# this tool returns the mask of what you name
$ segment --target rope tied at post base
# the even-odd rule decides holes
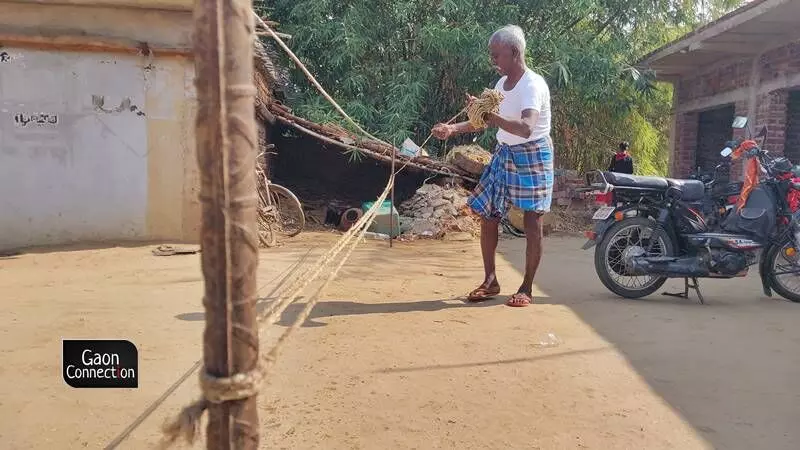
[[[265,358],[259,359],[259,363],[253,370],[243,373],[238,373],[228,377],[216,377],[203,370],[199,374],[202,397],[184,408],[173,420],[166,423],[162,429],[164,436],[160,449],[167,448],[180,438],[193,445],[199,433],[201,417],[210,404],[220,404],[225,402],[242,400],[258,395],[262,383],[266,377],[267,369],[267,363],[271,360],[273,355],[269,355]]]

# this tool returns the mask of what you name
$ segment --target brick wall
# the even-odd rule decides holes
[[[671,176],[678,177],[684,177],[693,171],[695,160],[695,153],[697,146],[697,134],[699,114],[695,112],[679,114],[676,120],[675,148],[671,166]]]
[[[754,123],[753,132],[758,134],[762,127],[766,126],[768,130],[767,138],[763,145],[763,148],[774,154],[783,154],[786,136],[785,132],[787,116],[788,90],[779,90],[758,96],[757,105],[757,115]]]
[[[748,89],[751,80],[752,60],[733,55],[726,64],[716,64],[699,70],[693,75],[684,77],[675,84],[677,109],[692,102],[739,89]],[[755,111],[748,111],[749,98],[738,99],[735,104],[736,115],[748,116],[753,130],[756,134],[765,124],[768,128],[768,139],[764,147],[773,153],[783,154],[787,137],[791,139],[786,130],[790,91],[782,89],[757,96]],[[675,124],[675,140],[671,163],[671,176],[683,177],[692,172],[696,160],[698,111],[686,112],[682,111],[677,113]],[[759,60],[759,83],[767,83],[783,77],[800,73],[800,41],[766,52]],[[731,179],[739,179],[743,173],[741,165],[734,165],[731,169]],[[800,117],[798,116],[797,135],[796,139],[800,145]],[[744,130],[734,130],[734,137],[743,136]]]
[[[728,65],[717,65],[701,70],[693,76],[685,77],[680,80],[677,87],[678,91],[678,102],[683,103],[748,86],[751,73],[751,62],[745,59],[737,58],[732,58]]]

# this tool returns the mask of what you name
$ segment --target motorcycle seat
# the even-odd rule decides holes
[[[603,174],[608,182],[616,187],[623,187],[658,190],[666,190],[669,185],[666,179],[661,177],[640,176],[604,171]]]
[[[705,192],[705,186],[703,182],[698,180],[684,179],[666,179],[669,186],[679,190],[681,193],[681,200],[690,202],[693,201],[697,201],[703,199]]]

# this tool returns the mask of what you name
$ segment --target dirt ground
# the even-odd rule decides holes
[[[591,253],[580,250],[582,238],[550,237],[537,282],[540,303],[528,308],[508,308],[501,299],[471,306],[457,299],[479,282],[481,269],[477,242],[398,243],[390,250],[385,242],[369,241],[359,248],[305,325],[291,338],[260,397],[262,448],[309,449],[489,449],[647,448],[800,449],[800,389],[800,305],[762,297],[756,276],[734,281],[705,281],[703,286],[707,304],[655,295],[638,302],[616,298],[603,288],[593,271]],[[1,322],[0,413],[0,449],[65,449],[104,448],[200,358],[203,320],[199,255],[154,257],[149,246],[105,249],[47,251],[0,259]],[[61,338],[129,339],[139,347],[139,388],[134,390],[72,389],[61,378]],[[326,233],[304,233],[280,248],[263,251],[259,271],[260,295],[266,297],[283,271],[310,250],[313,257],[326,249],[336,237]],[[196,374],[192,376],[119,447],[127,449],[151,448],[158,441],[160,424],[198,394]],[[523,244],[522,240],[504,240],[498,264],[504,292],[512,293],[519,283]],[[265,347],[293,321],[302,305],[295,306],[261,338]]]

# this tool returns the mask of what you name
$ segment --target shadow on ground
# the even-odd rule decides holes
[[[644,380],[716,448],[733,449],[800,449],[800,428],[796,425],[800,412],[800,392],[797,388],[800,373],[800,304],[793,304],[779,297],[769,299],[762,295],[757,273],[752,271],[747,278],[732,280],[701,280],[701,288],[707,304],[701,306],[692,292],[688,300],[662,296],[663,291],[683,291],[683,280],[671,280],[657,293],[640,300],[626,300],[614,296],[599,281],[593,267],[593,250],[580,251],[583,240],[575,238],[548,239],[535,284],[550,297],[540,298],[536,302],[567,306],[626,357]],[[523,246],[509,241],[500,244],[500,253],[520,274],[524,269]],[[518,280],[499,280],[509,287]]]
[[[320,319],[341,316],[352,316],[372,314],[397,314],[417,312],[431,312],[454,308],[477,308],[497,305],[501,300],[496,300],[477,303],[468,303],[461,299],[442,299],[440,300],[421,300],[380,303],[363,303],[351,301],[326,301],[318,303],[302,326],[307,327],[320,327],[328,325],[315,319]],[[276,324],[280,326],[288,327],[293,324],[305,306],[304,298],[299,298],[296,302],[288,306]],[[205,321],[205,315],[202,311],[176,315],[177,319],[187,321]],[[260,314],[265,311],[274,303],[276,299],[272,298],[267,298],[258,300],[257,309]]]

